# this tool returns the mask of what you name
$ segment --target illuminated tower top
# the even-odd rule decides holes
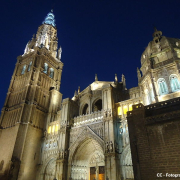
[[[55,17],[53,13],[53,10],[51,10],[51,12],[47,14],[47,15],[44,21],[43,20],[43,24],[46,24],[51,25],[55,27],[56,26],[55,21],[54,17],[55,19]]]
[[[36,50],[38,47],[41,48],[45,47],[52,56],[57,60],[61,60],[62,49],[60,46],[58,50],[58,44],[57,31],[55,21],[55,15],[53,14],[53,10],[50,10],[52,11],[48,13],[45,19],[42,23],[43,24],[38,27],[38,30],[35,36],[33,36],[32,40],[27,43],[24,53],[25,54],[23,55],[28,54]]]

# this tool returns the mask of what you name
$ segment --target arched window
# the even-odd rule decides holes
[[[164,78],[160,78],[158,81],[159,90],[159,94],[162,95],[169,93],[168,92],[167,84],[166,83]]]
[[[180,90],[180,84],[178,79],[175,75],[171,75],[170,78],[170,83],[172,91],[173,92]]]
[[[51,131],[51,126],[49,126],[48,128],[48,132],[50,135]]]
[[[49,77],[53,78],[54,76],[54,69],[52,68],[50,68],[50,73]]]
[[[24,65],[22,70],[21,74],[24,74],[26,69],[26,65]]]
[[[88,104],[84,104],[86,105],[83,107],[82,115],[83,113],[84,115],[89,113],[88,108]]]
[[[100,110],[101,112],[102,108],[102,100],[100,99],[94,103],[92,108],[93,112],[98,111]]]
[[[30,71],[32,64],[32,60],[29,64],[28,69],[28,71]]]
[[[48,70],[48,64],[46,63],[44,63],[44,68],[43,72],[47,74]]]

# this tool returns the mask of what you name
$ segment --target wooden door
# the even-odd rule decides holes
[[[96,168],[94,167],[90,167],[90,180],[92,180],[96,179]]]
[[[99,180],[105,180],[105,167],[103,166],[99,166]]]

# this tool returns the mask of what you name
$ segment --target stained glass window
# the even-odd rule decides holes
[[[44,63],[44,71],[43,72],[47,74],[48,68],[48,64],[46,63]]]
[[[24,74],[26,69],[26,65],[24,65],[22,70],[21,74]]]
[[[170,83],[172,91],[173,92],[180,90],[180,84],[178,79],[175,75],[171,75],[173,76],[170,76]]]
[[[32,61],[31,61],[28,67],[28,71],[30,71],[32,65]]]
[[[164,78],[160,78],[158,81],[159,89],[159,94],[162,95],[169,93],[168,92],[168,90],[167,85]]]
[[[52,68],[50,68],[50,73],[49,77],[53,78],[54,76],[54,69]]]

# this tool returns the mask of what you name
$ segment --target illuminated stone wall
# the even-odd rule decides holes
[[[56,121],[59,116],[58,112],[60,109],[62,96],[60,92],[59,93],[63,63],[60,61],[62,49],[57,50],[57,31],[55,27],[43,23],[38,29],[36,36],[33,36],[32,40],[27,44],[23,55],[18,57],[7,95],[1,115],[0,124],[0,179],[15,179],[24,180],[35,179],[37,176],[37,170],[42,162],[43,152],[43,143],[47,141],[44,138],[47,133],[49,125],[52,123],[52,134],[57,133],[61,124],[58,121],[55,125],[55,129],[52,122]]]
[[[180,98],[176,98],[174,99],[162,102],[147,106],[140,104],[133,106],[133,111],[129,112],[127,117],[128,121],[130,141],[132,155],[132,159],[135,176],[135,179],[150,180],[159,178],[157,176],[158,173],[162,173],[164,175],[164,179],[171,179],[167,176],[166,178],[166,173],[173,174],[179,174],[180,165],[179,163],[180,159],[179,152],[180,145],[179,138],[180,138],[179,133],[180,121],[179,123],[180,115],[179,109],[180,103]]]

